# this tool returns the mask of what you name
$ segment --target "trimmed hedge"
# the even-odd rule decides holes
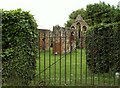
[[[29,82],[33,79],[35,75],[36,61],[36,54],[37,52],[35,48],[36,48],[37,30],[37,24],[33,17],[30,13],[26,11],[22,11],[21,9],[17,9],[17,10],[4,11],[3,9],[2,14],[2,52],[2,66],[3,68],[2,73],[3,83],[9,85],[28,85]]]
[[[87,61],[88,67],[95,73],[99,73],[97,72],[104,73],[108,73],[109,71],[114,72],[120,72],[120,22],[116,23],[110,24],[103,24],[97,25],[93,27],[89,28],[91,29],[87,31],[86,35],[86,39],[87,53]]]

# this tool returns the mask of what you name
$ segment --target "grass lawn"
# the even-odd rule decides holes
[[[77,50],[72,52],[65,55],[66,54],[58,55],[53,55],[52,50],[51,48],[49,53],[49,51],[45,52],[40,52],[40,58],[37,59],[37,68],[36,72],[37,76],[36,75],[36,80],[41,80],[39,81],[44,82],[49,85],[70,85],[68,86],[75,85],[118,85],[118,79],[114,78],[116,77],[111,74],[112,73],[98,74],[92,74],[92,73],[88,68],[86,64],[86,56],[84,48],[83,50],[77,49]],[[81,52],[82,50],[82,54]],[[60,58],[61,56],[61,60]]]

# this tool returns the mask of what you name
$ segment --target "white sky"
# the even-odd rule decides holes
[[[88,0],[90,1],[86,0],[0,0],[0,7],[2,10],[2,8],[6,10],[11,10],[15,9],[20,8],[23,10],[28,11],[30,11],[32,15],[33,14],[37,22],[37,24],[40,26],[37,28],[46,29],[51,29],[52,31],[52,27],[58,24],[58,25],[63,26],[64,26],[64,24],[68,19],[69,14],[76,10],[81,8],[85,8],[87,4],[91,4],[96,3],[100,1],[103,1],[110,4],[110,5],[114,5],[116,6],[120,0]]]

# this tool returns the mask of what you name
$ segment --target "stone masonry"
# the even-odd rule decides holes
[[[39,40],[40,44],[39,42],[40,46],[40,51],[45,50],[45,51],[49,50],[50,46],[50,39],[49,34],[50,36],[50,30],[44,29],[39,29],[40,33],[39,31],[40,34],[38,35],[40,35]]]
[[[76,47],[76,43],[75,39],[76,41],[75,30],[70,29],[62,27],[56,26],[54,26],[53,29],[53,54],[61,54],[59,53],[64,54],[66,52],[67,53],[71,51],[72,49]]]
[[[76,45],[80,47],[78,48],[84,48],[85,46],[85,33],[88,29],[88,25],[83,19],[81,16],[82,15],[78,15],[76,18],[75,22],[71,25],[71,28],[75,28],[73,29],[77,30],[77,33],[79,41],[78,40],[79,44],[78,42],[79,45]]]
[[[87,23],[86,23],[80,15],[78,15],[74,23],[69,28],[61,27],[57,25],[53,27],[52,38],[51,37],[50,36],[50,32],[52,31],[45,29],[39,29],[40,33],[39,31],[40,34],[38,35],[40,35],[39,40],[40,47],[40,51],[44,50],[46,51],[50,49],[51,41],[51,39],[52,39],[52,42],[53,54],[63,54],[71,52],[69,51],[73,51],[77,48],[75,47],[80,48],[84,48],[85,46],[84,42],[85,40],[85,32],[87,31],[88,27]]]
[[[88,28],[88,25],[87,24],[80,15],[78,15],[75,21],[71,26],[72,27],[68,28],[58,26],[54,26],[53,29],[53,54],[64,54],[65,52],[68,53],[71,51],[75,50],[76,47],[83,48],[85,47],[85,42],[84,44],[85,39],[85,35],[84,35]],[[78,44],[76,43],[77,41],[78,43]]]

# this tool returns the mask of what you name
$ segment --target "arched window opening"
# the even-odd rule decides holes
[[[70,28],[74,30],[76,28],[74,26],[70,26],[72,27]]]
[[[87,31],[87,27],[85,26],[83,26],[82,29],[82,31]]]
[[[77,26],[80,26],[80,23],[78,21]]]

